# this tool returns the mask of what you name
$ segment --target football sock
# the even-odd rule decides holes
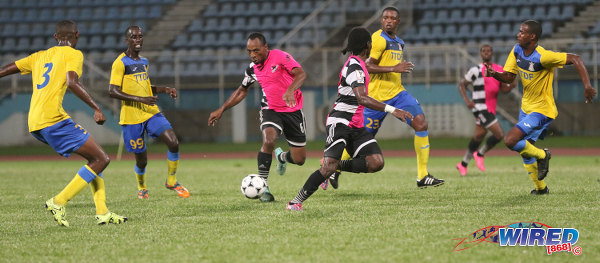
[[[136,165],[134,165],[134,169],[136,174],[137,183],[138,190],[147,189],[147,187],[145,183],[146,178],[146,174],[145,173],[146,169],[145,168],[143,169],[140,168]]]
[[[265,180],[267,183],[268,181],[269,171],[271,166],[272,160],[272,155],[271,153],[267,153],[259,152],[257,158],[258,166],[258,170],[259,176]]]
[[[478,152],[479,155],[482,156],[495,146],[498,143],[503,139],[499,139],[494,136],[490,136],[486,141],[486,142],[481,148]]]
[[[544,180],[540,181],[537,179],[538,172],[537,163],[535,159],[533,158],[526,158],[529,160],[527,161],[526,162],[524,157],[524,166],[528,174],[535,186],[536,191],[537,190],[543,190],[546,186],[545,182],[543,181]],[[533,163],[528,163],[531,162]]]
[[[293,203],[302,203],[307,199],[317,190],[319,185],[325,181],[327,179],[319,172],[321,171],[317,170],[315,172],[311,174],[305,183],[305,184],[294,199],[290,202]]]
[[[417,157],[418,181],[428,175],[427,166],[429,158],[430,147],[428,135],[428,131],[419,131],[415,132],[414,141],[414,146],[416,153]]]
[[[72,180],[59,194],[54,197],[54,202],[59,205],[64,205],[75,196],[82,190],[96,177],[96,173],[88,166],[84,165],[78,172]]]
[[[178,168],[179,162],[179,152],[175,153],[168,151],[167,155],[168,159],[167,161],[168,163],[168,167],[167,184],[174,186],[177,183],[176,174]]]
[[[365,158],[352,158],[354,159],[346,160],[341,160],[339,164],[339,166],[340,170],[345,171],[356,173],[367,173],[368,171],[366,160]]]
[[[277,158],[280,162],[284,163],[289,162],[287,163],[295,164],[291,155],[291,153],[292,152],[288,151],[280,154]]]
[[[464,167],[466,167],[472,158],[473,154],[473,152],[475,152],[479,146],[481,142],[477,142],[476,140],[472,139],[471,140],[468,145],[468,149],[464,156],[463,155],[462,163]]]
[[[521,141],[525,141],[525,144],[523,148],[519,153],[524,157],[532,157],[536,159],[542,159],[546,157],[546,155],[545,151],[536,147],[528,141],[524,140]]]
[[[94,201],[96,208],[96,214],[98,215],[102,215],[107,213],[108,211],[106,203],[105,190],[105,186],[103,178],[101,176],[97,176],[94,180],[90,182],[90,188],[92,192]]]

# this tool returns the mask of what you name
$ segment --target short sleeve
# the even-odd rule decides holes
[[[72,71],[76,73],[77,73],[78,77],[81,77],[82,73],[83,61],[83,57],[84,59],[82,52],[78,50],[73,50],[73,51],[66,59],[66,68],[65,66],[66,72]]]
[[[346,83],[350,85],[353,89],[359,86],[365,86],[366,77],[365,74],[364,70],[359,65],[353,64],[355,65],[350,65],[348,68],[348,72],[346,78]]]
[[[385,39],[380,36],[376,36],[376,34],[372,34],[372,46],[370,54],[370,57],[379,61],[386,47],[386,43]]]
[[[21,72],[22,75],[28,74],[32,72],[32,64],[33,58],[31,58],[37,54],[38,53],[35,53],[31,55],[16,61],[15,62],[16,65]]]
[[[465,75],[464,77],[465,79],[466,80],[470,82],[474,82],[478,75],[478,67],[471,67]]]
[[[509,72],[514,74],[518,74],[518,67],[515,55],[514,54],[514,46],[513,48],[509,54],[504,66],[503,70],[506,72]]]
[[[281,63],[285,70],[291,73],[291,71],[295,68],[301,68],[301,65],[289,54],[284,52],[283,55],[283,60]]]
[[[249,63],[251,64],[246,68],[245,72],[245,76],[241,84],[244,88],[248,88],[250,86],[256,81],[256,77],[254,72],[253,63]]]
[[[113,85],[117,86],[122,87],[122,85],[125,69],[123,62],[119,59],[118,59],[113,62],[111,71],[110,84]]]
[[[548,69],[556,67],[561,68],[566,64],[567,54],[568,53],[559,52],[555,52],[548,50],[544,50],[541,54],[541,56],[540,61],[543,67]]]

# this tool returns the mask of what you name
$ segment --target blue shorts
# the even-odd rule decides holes
[[[56,152],[65,157],[69,157],[71,153],[77,150],[86,142],[90,135],[84,128],[77,124],[72,119],[68,118],[53,125],[30,133],[38,140],[51,146]]]
[[[152,138],[158,137],[165,131],[172,128],[171,124],[167,120],[162,113],[157,113],[149,119],[144,122],[138,124],[128,125],[122,125],[123,136],[125,145],[128,152],[142,153],[146,151],[146,145],[144,140],[144,136],[145,132]]]
[[[524,113],[521,109],[519,116],[519,122],[514,126],[522,131],[524,135],[524,139],[529,140],[536,141],[539,139],[544,139],[546,132],[547,127],[552,123],[553,119],[545,116],[545,115],[535,112],[528,114]]]
[[[404,90],[391,99],[383,102],[390,105],[408,112],[412,114],[414,118],[415,117],[420,114],[424,114],[422,109],[419,103],[408,91]],[[370,109],[366,107],[363,114],[364,116],[364,124],[366,129],[371,133],[375,135],[380,127],[384,119],[387,115],[387,113]],[[407,119],[407,123],[410,127],[411,123],[411,120]]]

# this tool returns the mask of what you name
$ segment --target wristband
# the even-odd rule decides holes
[[[396,109],[396,108],[390,105],[386,104],[384,111],[388,113],[393,113]]]

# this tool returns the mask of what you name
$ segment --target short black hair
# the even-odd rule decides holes
[[[141,27],[136,25],[131,25],[133,26],[129,26],[125,31],[125,36],[128,37],[129,37],[129,32],[131,29],[138,28],[141,30],[143,29]]]
[[[480,52],[484,49],[482,48],[489,47],[490,47],[490,50],[491,48],[493,52],[493,48],[490,44],[486,43],[484,45],[483,43],[480,47]]]
[[[399,11],[396,7],[391,6],[387,6],[389,7],[384,8],[382,12],[382,16],[384,12],[387,11],[395,11],[399,17],[400,14]]]
[[[542,34],[542,29],[541,25],[538,21],[534,20],[527,20],[522,23],[528,26],[529,33],[537,35],[536,36],[535,40],[539,40]]]
[[[253,32],[248,36],[248,40],[253,40],[258,38],[263,46],[267,44],[266,38],[265,37],[262,33],[258,32]]]
[[[366,28],[362,27],[354,27],[350,32],[348,36],[348,42],[346,47],[342,51],[343,54],[345,54],[349,51],[353,54],[360,54],[363,50],[367,49],[368,43],[371,42],[371,34]]]
[[[75,21],[71,20],[61,20],[63,21],[59,21],[56,25],[56,33],[61,37],[71,36],[68,34],[72,34],[77,32],[77,25]]]

